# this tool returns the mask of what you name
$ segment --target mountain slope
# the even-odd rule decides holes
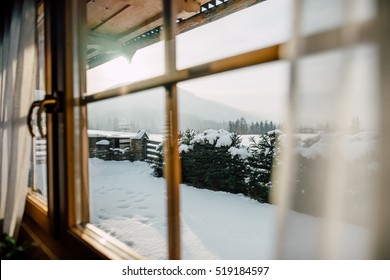
[[[94,129],[102,129],[119,130],[125,127],[129,130],[147,129],[151,132],[160,132],[164,131],[164,121],[165,117],[164,112],[165,105],[164,92],[164,88],[158,88],[139,93],[115,98],[108,100],[96,102],[88,105],[89,128]],[[256,117],[232,107],[213,101],[201,98],[190,92],[179,88],[178,91],[179,116],[180,128],[182,130],[189,128],[200,130],[206,128],[225,128],[227,122],[233,120],[243,117],[249,120],[254,120]]]

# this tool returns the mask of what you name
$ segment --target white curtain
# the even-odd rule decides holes
[[[382,101],[380,87],[380,55],[378,43],[374,40],[367,42],[360,41],[358,37],[362,24],[369,22],[373,23],[377,13],[376,1],[368,0],[357,1],[353,0],[295,0],[295,8],[290,58],[291,66],[289,105],[289,114],[286,122],[288,137],[284,140],[285,146],[283,164],[276,173],[274,180],[280,182],[274,194],[274,202],[280,206],[278,229],[277,258],[286,259],[359,259],[382,258],[389,255],[389,243],[378,239],[377,224],[389,225],[388,210],[376,211],[384,206],[384,195],[388,196],[388,182],[380,181],[383,173],[388,171],[387,162],[380,161],[381,145],[384,130],[379,128],[382,120],[380,105]],[[310,41],[309,35],[336,28],[340,31],[316,38],[316,42]],[[328,44],[335,41],[337,46],[310,53],[309,49],[315,43],[319,46]],[[308,138],[303,134],[304,127],[317,127],[322,132]],[[379,243],[386,248],[380,256],[375,243]]]
[[[0,54],[0,75],[1,80],[0,95],[0,158],[1,162],[0,175],[1,188],[0,197],[0,218],[2,222],[2,232],[16,237],[24,210],[28,179],[29,161],[31,146],[31,140],[26,123],[28,110],[32,101],[35,84],[36,55],[35,38],[36,16],[36,6],[34,0],[19,0],[15,1],[5,1],[3,9]]]

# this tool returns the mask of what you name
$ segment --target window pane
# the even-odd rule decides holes
[[[46,198],[47,196],[47,160],[46,153],[47,149],[46,144],[47,143],[46,139],[41,137],[37,126],[36,119],[33,119],[33,131],[35,136],[32,140],[32,152],[30,166],[29,185],[34,192],[41,194]],[[38,60],[36,82],[36,88],[34,96],[34,100],[43,100],[45,96],[45,76],[44,45],[44,23],[43,14],[39,16],[37,25],[38,41]],[[46,133],[46,128],[45,115],[43,112],[42,123],[42,127]],[[36,118],[37,109],[34,109],[33,118]]]
[[[317,258],[365,259],[370,257],[371,228],[374,219],[373,204],[376,194],[379,165],[378,158],[378,96],[377,79],[378,75],[377,48],[373,45],[366,44],[340,50],[336,50],[303,58],[298,62],[297,75],[297,91],[295,109],[297,127],[294,151],[296,169],[290,184],[291,198],[290,206],[295,212],[289,212],[285,229],[283,253],[284,257],[312,259]],[[294,216],[296,212],[310,215],[299,221]]]
[[[209,4],[204,4],[200,8],[203,12],[182,21],[178,21],[178,31],[182,32],[186,31],[187,26],[197,25],[197,27],[188,32],[183,33],[177,36],[177,48],[178,56],[177,61],[179,69],[196,65],[257,49],[284,42],[288,40],[290,31],[289,25],[291,21],[291,9],[292,1],[278,0],[266,1],[241,10],[243,1],[220,1],[220,4],[212,8],[208,9]],[[219,15],[225,15],[227,11],[232,14],[219,18]],[[219,19],[209,23],[210,19],[215,17]]]
[[[298,65],[298,72],[299,76],[298,81],[299,94],[297,100],[297,105],[300,109],[297,111],[298,117],[298,122],[300,126],[308,125],[329,124],[335,126],[340,124],[341,120],[334,112],[348,105],[343,111],[346,119],[352,120],[354,117],[359,118],[362,128],[369,129],[376,129],[377,124],[376,105],[377,107],[376,82],[375,74],[377,68],[375,57],[377,51],[375,45],[365,44],[363,45],[358,45],[353,48],[345,50],[337,50],[306,57],[301,59]],[[348,104],[343,104],[343,98],[347,99]],[[346,92],[342,91],[345,87]]]
[[[32,159],[32,167],[30,177],[33,181],[31,183],[32,189],[33,191],[43,195],[47,199],[47,141],[45,138],[41,138],[39,131],[37,126],[33,126],[33,130],[36,136],[36,137],[32,138],[33,145],[32,154],[33,152]],[[35,94],[35,100],[43,100],[45,93],[44,91],[37,90]],[[42,127],[46,125],[45,121],[45,117],[43,117]],[[46,129],[43,130],[46,132]]]
[[[277,162],[279,136],[285,108],[288,88],[288,62],[280,61],[189,81],[178,84],[181,135],[179,148],[182,168],[181,207],[183,258],[188,259],[272,259],[276,222],[275,216],[276,208],[270,203],[269,194],[272,189],[271,177],[273,166]]]
[[[88,132],[89,144],[90,222],[101,229],[122,241],[138,253],[149,259],[167,259],[166,194],[165,179],[153,177],[153,170],[150,164],[150,159],[156,157],[162,149],[161,143],[163,139],[164,128],[164,88],[158,88],[148,91],[89,104],[87,108],[88,112]]]
[[[88,30],[87,39],[87,69],[89,69],[87,76],[87,92],[94,92],[103,90],[110,87],[141,80],[163,74],[164,72],[164,50],[162,41],[162,2],[158,0],[154,1],[146,1],[138,0],[127,3],[124,1],[109,1],[98,0],[87,2],[87,26]]]
[[[302,10],[301,25],[301,30],[302,34],[307,35],[340,27],[344,24],[346,24],[346,13],[348,9],[351,14],[353,21],[363,21],[372,18],[375,14],[375,8],[374,1],[370,0],[357,0],[353,1],[341,0],[329,0],[325,1],[319,0],[302,0],[301,3]]]

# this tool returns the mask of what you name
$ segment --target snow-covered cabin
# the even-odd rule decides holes
[[[107,131],[90,130],[88,131],[89,147],[89,152],[91,158],[95,157],[104,159],[109,160],[113,159],[114,152],[125,151],[126,155],[119,158],[123,159],[127,159],[133,161],[141,160],[142,161],[146,159],[147,155],[147,143],[149,139],[149,135],[146,130],[140,130],[136,133]],[[114,158],[118,158],[116,155]]]
[[[140,130],[135,136],[131,137],[130,138],[130,160],[139,160],[144,161],[147,157],[147,141],[149,140],[149,136],[146,130]]]

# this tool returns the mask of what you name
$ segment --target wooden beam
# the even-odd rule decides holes
[[[218,5],[213,8],[203,12],[201,12],[185,20],[179,22],[177,28],[178,34],[186,32],[190,30],[211,22],[222,18],[236,12],[262,2],[266,0],[231,0]]]
[[[105,24],[109,21],[115,17],[119,14],[121,13],[129,7],[131,6],[128,4],[127,4],[120,9],[111,15],[100,23],[94,27],[93,26],[92,31],[96,30],[97,29],[101,26]]]
[[[149,31],[157,27],[162,24],[162,14],[158,13],[152,17],[145,23],[129,30],[127,34],[122,33],[115,39],[109,38],[105,38],[107,47],[110,40],[114,44],[122,43],[121,53],[111,54],[113,53],[107,54],[101,53],[100,55],[88,58],[88,65],[89,69],[97,66],[121,55],[125,56],[130,60],[137,50],[161,41],[161,36],[159,36],[159,32],[155,32],[151,35]],[[195,28],[222,18],[236,12],[265,1],[266,0],[230,0],[205,11],[197,14],[185,20],[178,22],[176,28],[178,34],[186,32]],[[145,30],[143,26],[150,26],[150,29]],[[133,40],[139,36],[143,37],[138,40]],[[137,30],[144,30],[144,33],[137,32]],[[156,24],[156,26],[151,26],[152,24]],[[144,35],[148,33],[150,35]]]
[[[164,85],[168,85],[192,79],[199,78],[209,75],[219,73],[269,62],[280,60],[280,53],[281,45],[275,45],[269,47],[233,56],[186,69],[181,70],[171,75],[163,75],[140,81],[134,82],[110,89],[97,92],[84,96],[81,102],[82,104],[86,104],[119,96],[130,94]]]
[[[156,26],[161,26],[163,23],[163,13],[161,12],[157,14],[156,14],[145,21],[137,25],[126,31],[121,33],[116,36],[116,39],[122,42],[124,42],[128,41],[137,36],[151,29]]]

